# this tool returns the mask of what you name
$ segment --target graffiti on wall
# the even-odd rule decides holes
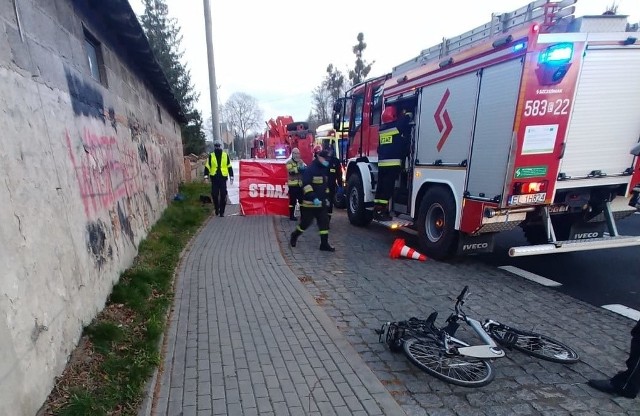
[[[105,224],[100,220],[88,223],[86,228],[88,239],[87,243],[90,251],[94,258],[98,268],[102,268],[107,261],[113,257],[113,248],[108,244]]]
[[[83,155],[76,156],[69,132],[65,134],[70,158],[80,190],[80,194],[87,218],[91,218],[106,208],[112,208],[117,201],[125,197],[130,197],[142,191],[144,178],[140,163],[137,149],[120,149],[117,140],[114,136],[101,136],[93,133],[85,128],[82,138]]]
[[[126,117],[118,116],[113,107],[106,105],[100,85],[69,68],[64,68],[72,107],[80,128],[66,131],[66,142],[70,161],[77,184],[87,223],[86,227],[87,245],[99,268],[109,261],[119,248],[117,242],[122,238],[134,245],[136,233],[144,229],[149,229],[150,224],[157,216],[157,204],[165,195],[169,201],[168,189],[177,189],[181,177],[175,161],[175,144],[163,136],[151,134],[151,125],[141,124],[135,114],[130,114]],[[128,127],[130,135],[125,138],[126,130],[118,130],[119,125]],[[102,126],[96,124],[92,119],[101,122]]]
[[[65,68],[65,73],[73,110],[76,116],[86,116],[99,119],[105,123],[104,99],[100,91],[89,82],[86,82],[71,72],[70,68]]]

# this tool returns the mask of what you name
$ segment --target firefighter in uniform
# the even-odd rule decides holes
[[[290,236],[290,243],[291,247],[296,247],[298,237],[312,224],[315,217],[318,227],[321,241],[320,250],[332,252],[336,250],[328,243],[329,225],[326,200],[329,192],[328,187],[327,180],[329,161],[329,154],[325,149],[316,154],[316,157],[310,166],[303,172],[303,201],[301,207],[301,217],[300,222]]]
[[[387,106],[382,115],[382,124],[379,133],[378,160],[378,178],[374,203],[374,219],[381,221],[387,221],[391,220],[388,207],[389,201],[393,193],[396,180],[402,169],[402,164],[408,153],[410,143],[411,121],[411,113],[403,111],[399,120],[394,106]]]
[[[328,177],[328,187],[329,191],[328,202],[328,212],[329,220],[331,220],[335,198],[337,188],[343,188],[342,166],[339,160],[335,155],[333,146],[328,146],[326,150],[327,150],[329,154]]]
[[[211,191],[215,214],[223,218],[226,205],[227,189],[227,178],[233,184],[234,177],[233,170],[228,154],[222,150],[222,144],[219,140],[214,142],[214,152],[210,153],[206,163],[204,175],[206,180],[207,176],[211,182]]]
[[[300,152],[298,148],[293,148],[291,152],[291,158],[286,163],[288,175],[289,212],[289,219],[294,221],[298,219],[294,216],[296,203],[302,205],[302,173],[306,167],[305,163],[300,159]]]

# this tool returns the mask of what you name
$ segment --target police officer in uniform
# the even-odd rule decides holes
[[[313,162],[303,173],[303,201],[301,207],[301,217],[300,222],[290,236],[290,243],[291,247],[295,247],[299,237],[312,223],[315,218],[319,231],[321,241],[320,250],[332,252],[336,249],[328,244],[329,224],[326,201],[329,192],[327,180],[329,161],[329,154],[325,149],[316,154],[316,157]]]
[[[305,163],[300,159],[300,152],[298,148],[293,148],[291,152],[291,158],[286,163],[288,175],[289,212],[289,219],[293,221],[297,220],[294,214],[295,210],[296,202],[302,205],[302,173],[306,167]]]
[[[378,161],[378,178],[374,203],[374,218],[379,221],[388,221],[392,219],[389,213],[388,206],[391,197],[395,186],[395,182],[402,169],[402,163],[407,156],[410,144],[411,120],[411,113],[403,111],[399,121],[395,106],[387,106],[382,115],[382,123],[379,132]]]
[[[233,170],[228,154],[222,150],[222,145],[221,141],[216,140],[214,144],[214,152],[210,153],[206,163],[204,175],[206,180],[207,176],[211,182],[211,191],[215,214],[223,218],[226,205],[227,189],[227,178],[233,184],[234,177]]]

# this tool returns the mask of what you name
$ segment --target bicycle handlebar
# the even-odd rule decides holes
[[[457,300],[455,304],[455,310],[457,315],[460,315],[461,313],[460,307],[464,304],[465,298],[467,297],[469,289],[468,285],[466,285],[463,289],[459,296],[458,295]]]
[[[463,289],[459,296],[458,295],[457,300],[459,303],[463,303],[465,298],[467,295],[469,287],[467,284]]]

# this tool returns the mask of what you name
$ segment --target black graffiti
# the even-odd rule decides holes
[[[130,221],[127,216],[124,212],[119,201],[117,206],[120,225],[122,232],[126,234],[130,240],[132,244],[135,244],[134,240],[134,236]]]
[[[65,73],[74,114],[78,116],[82,115],[95,118],[105,122],[104,101],[102,94],[98,89],[91,85],[91,81],[86,82],[74,74],[67,68],[65,68]]]
[[[104,224],[100,221],[93,223],[89,223],[86,228],[88,238],[87,239],[87,245],[99,268],[100,268],[106,263],[107,259],[112,257],[113,251],[111,247],[107,247],[105,228]]]
[[[109,108],[108,111],[108,117],[111,123],[112,128],[117,132],[117,121],[115,116],[115,112],[114,108]]]
[[[148,163],[148,155],[146,147],[143,143],[140,143],[138,147],[138,152],[140,161],[143,163]]]

